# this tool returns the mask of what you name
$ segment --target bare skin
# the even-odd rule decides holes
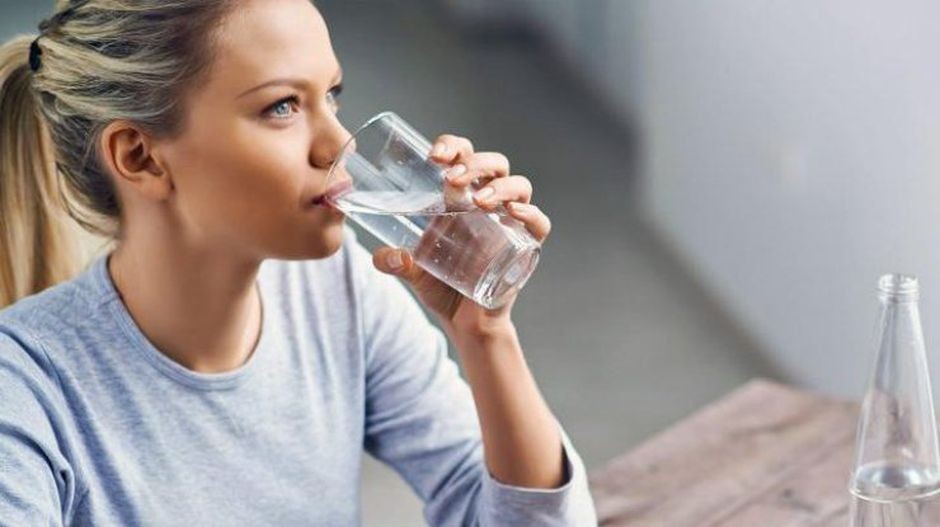
[[[313,201],[325,192],[328,169],[351,133],[337,120],[336,88],[343,76],[321,14],[306,0],[248,0],[222,23],[216,57],[207,80],[187,95],[185,124],[181,133],[171,138],[155,138],[130,122],[117,121],[107,126],[98,147],[114,180],[123,206],[122,237],[107,266],[129,312],[148,339],[169,358],[196,372],[215,373],[239,368],[251,356],[260,335],[263,315],[255,278],[264,259],[319,259],[335,253],[342,245],[343,214]],[[479,413],[487,468],[500,482],[527,487],[554,488],[564,480],[561,439],[552,414],[540,394],[525,361],[511,318],[512,303],[497,311],[487,311],[416,267],[408,253],[385,247],[374,254],[375,267],[409,282],[419,299],[437,315],[459,354]],[[439,163],[468,168],[449,182],[456,187],[466,187],[480,177],[493,192],[489,200],[476,200],[481,207],[492,208],[502,202],[539,240],[548,236],[550,221],[530,200],[533,188],[525,177],[510,175],[508,159],[499,153],[475,152],[469,139],[445,134],[434,143],[445,148],[434,156]],[[270,84],[273,79],[293,80]]]

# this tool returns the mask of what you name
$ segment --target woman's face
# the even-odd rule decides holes
[[[341,246],[343,215],[314,200],[326,192],[326,177],[331,164],[350,135],[336,118],[342,70],[333,51],[325,22],[308,0],[251,0],[244,3],[227,17],[221,28],[215,59],[205,84],[197,87],[187,100],[188,112],[182,133],[161,146],[164,161],[173,177],[175,209],[187,234],[206,242],[240,252],[252,258],[306,259],[327,257]]]

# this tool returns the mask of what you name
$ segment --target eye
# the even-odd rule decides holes
[[[299,97],[292,95],[278,101],[264,110],[264,115],[272,117],[276,119],[283,119],[288,118],[292,115],[292,111],[299,105]]]
[[[334,111],[338,111],[340,108],[340,104],[338,100],[339,95],[343,92],[343,85],[339,84],[330,90],[327,94],[327,99],[330,104],[334,109]]]

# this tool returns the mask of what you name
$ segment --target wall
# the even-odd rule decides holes
[[[572,67],[609,100],[611,109],[636,122],[643,133],[645,167],[641,199],[643,214],[699,280],[761,345],[789,378],[834,394],[856,395],[863,388],[871,358],[871,340],[876,311],[874,287],[879,274],[895,270],[918,274],[924,288],[922,306],[928,346],[940,350],[940,213],[940,97],[940,34],[932,25],[940,16],[940,4],[928,2],[719,0],[704,2],[668,0],[610,1],[515,0],[527,6],[531,23],[542,29]],[[937,372],[940,356],[930,354]]]

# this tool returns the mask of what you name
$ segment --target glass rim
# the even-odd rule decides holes
[[[348,150],[351,144],[367,129],[382,119],[391,118],[399,118],[395,112],[389,110],[385,110],[377,114],[370,118],[356,129],[351,136],[343,145],[340,150],[340,153],[331,165],[326,178],[327,183],[331,180],[337,167],[340,163],[348,154]]]

